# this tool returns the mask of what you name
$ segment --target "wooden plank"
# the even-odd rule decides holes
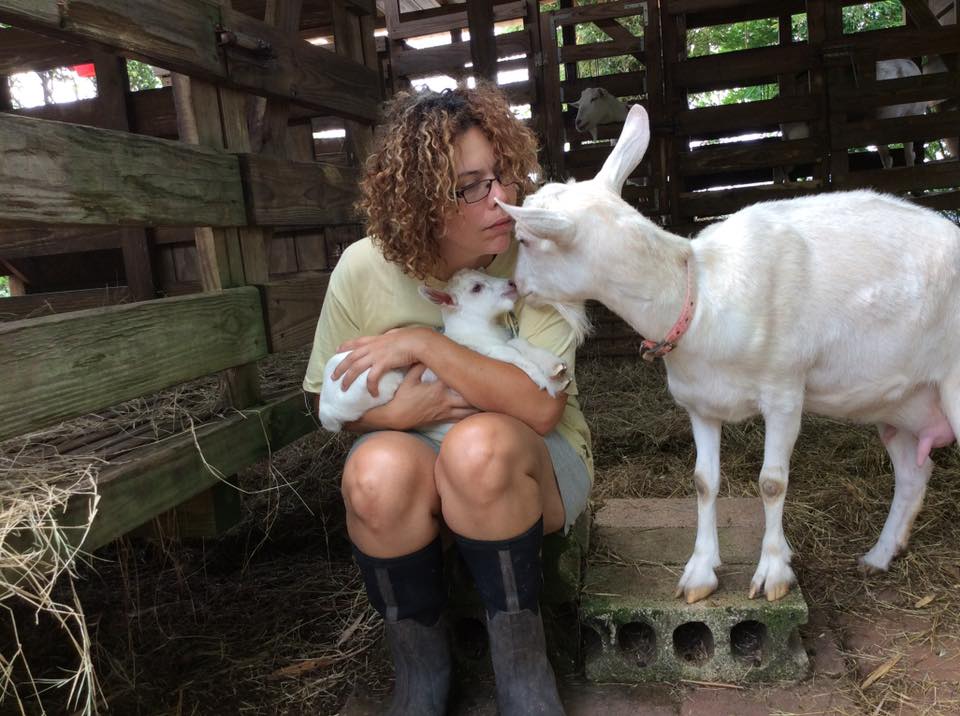
[[[956,210],[960,209],[960,191],[947,191],[928,194],[917,197],[906,197],[917,203],[926,207],[938,210]]]
[[[870,52],[876,60],[892,59],[935,54],[948,54],[956,51],[960,44],[960,24],[929,29],[894,28],[842,35],[842,37],[825,42],[823,46],[824,53],[836,53],[849,64],[849,53]]]
[[[688,29],[724,24],[728,24],[778,16],[802,14],[807,10],[806,0],[765,0],[765,1],[716,9],[710,9],[685,15],[686,22]]]
[[[308,105],[319,110],[361,121],[372,122],[378,117],[380,97],[380,78],[376,71],[348,58],[286,35],[284,31],[230,9],[223,8],[223,24],[232,31],[255,37],[271,45],[270,55],[253,53],[231,46],[224,47],[229,80],[240,88]]]
[[[270,352],[275,353],[298,349],[311,345],[322,305],[329,281],[329,272],[279,281],[273,281],[263,286],[265,315]]]
[[[732,213],[749,205],[763,201],[793,198],[818,193],[818,187],[799,186],[795,184],[787,185],[785,184],[724,190],[680,193],[679,207],[684,216],[714,216]]]
[[[215,42],[215,31],[220,19],[217,7],[201,0],[166,0],[162,4],[144,0],[73,0],[53,4],[58,10],[56,17],[16,7],[25,0],[0,0],[0,21],[79,42],[86,42],[141,57],[154,64],[176,70],[223,76],[223,67]]]
[[[131,301],[129,290],[124,286],[82,290],[31,294],[12,297],[0,298],[0,321],[19,320],[54,314],[61,314],[81,310],[127,303]]]
[[[779,97],[769,100],[680,111],[676,118],[677,132],[683,135],[700,138],[714,137],[746,129],[773,128],[782,122],[799,121],[812,121],[820,116],[819,98],[812,96],[794,96],[792,97]]]
[[[92,52],[87,48],[14,27],[3,30],[0,48],[0,75],[8,75],[31,71],[41,71],[88,62]]]
[[[778,138],[770,140],[760,140],[748,142],[733,142],[726,144],[703,146],[680,156],[680,166],[684,176],[721,173],[736,169],[789,166],[816,161],[822,155],[820,142],[814,139],[803,139],[788,141],[782,141]]]
[[[0,122],[0,225],[63,224],[138,225],[243,225],[245,218],[237,157],[179,143],[121,132],[76,126],[2,114]]]
[[[243,363],[254,361],[267,354],[259,292],[250,286],[219,293],[144,302],[8,323],[0,327],[0,392],[17,410],[0,412],[0,440],[23,433]]]
[[[10,259],[119,248],[121,238],[120,229],[105,229],[98,227],[68,227],[64,228],[46,227],[19,229],[0,229],[0,258]]]
[[[859,111],[884,106],[934,100],[951,97],[960,96],[960,74],[939,73],[930,75],[924,75],[865,83],[861,86],[831,88],[830,99],[832,109],[843,111]]]
[[[247,195],[250,224],[258,226],[311,226],[349,222],[357,220],[352,207],[358,187],[358,172],[356,168],[309,162],[294,162],[261,155],[245,154],[240,156],[245,190]]]
[[[629,54],[640,53],[644,52],[644,39],[640,37],[630,37],[632,38],[576,45],[565,45],[560,48],[560,56],[561,62],[575,62],[593,59],[599,59]]]
[[[406,77],[450,71],[461,70],[471,59],[469,41],[416,50],[405,50],[392,55],[391,62],[395,74]],[[519,31],[496,36],[497,57],[501,57],[526,53],[529,48],[529,38],[525,32]]]
[[[384,12],[388,20],[387,27],[390,38],[396,40],[448,31],[455,29],[469,27],[467,14],[462,5],[449,5],[443,8],[438,8],[400,14],[398,20],[393,20],[391,14]],[[494,22],[526,17],[526,6],[522,0],[493,5]]]
[[[836,183],[837,187],[845,189],[858,188],[875,188],[879,190],[897,193],[940,188],[954,189],[960,186],[960,165],[955,161],[944,161],[924,164],[912,167],[896,167],[892,169],[881,169],[851,172]]]
[[[842,149],[877,144],[887,144],[913,140],[930,141],[952,136],[956,136],[960,122],[960,112],[938,112],[932,114],[886,119],[870,119],[857,122],[836,122],[831,128],[830,140],[832,149]]]
[[[230,84],[239,89],[288,99],[321,110],[372,122],[377,116],[379,98],[379,77],[375,71],[296,38],[290,38],[264,22],[205,0],[168,0],[160,4],[146,0],[73,0],[62,4],[62,16],[55,19],[20,5],[25,0],[0,0],[0,20],[62,39],[84,43],[134,57],[181,73]],[[250,51],[231,43],[219,50],[216,40],[231,37],[218,32],[217,28],[264,43],[264,51]]]
[[[759,48],[680,60],[675,67],[674,74],[676,83],[688,91],[703,91],[770,82],[775,82],[778,74],[795,73],[820,66],[820,54],[807,45],[798,43],[794,45]]]
[[[647,2],[635,0],[620,0],[615,2],[607,2],[561,9],[550,11],[549,14],[555,27],[561,27],[600,20],[640,15],[647,16]],[[549,13],[543,13],[545,17]]]
[[[13,18],[22,18],[33,22],[54,24],[59,22],[60,18],[59,4],[58,0],[4,0],[0,5],[0,22],[13,22]]]
[[[276,399],[196,428],[195,433],[187,432],[140,449],[133,453],[120,464],[105,469],[97,479],[99,501],[93,525],[83,544],[85,550],[91,551],[125,534],[157,516],[220,482],[213,470],[222,475],[235,474],[318,428],[316,422],[305,406],[302,391],[287,392]],[[93,506],[87,497],[75,497],[69,503],[61,523],[73,544],[78,544],[81,532],[68,529],[73,525],[82,525]]]

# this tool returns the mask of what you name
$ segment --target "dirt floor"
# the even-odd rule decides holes
[[[366,604],[345,536],[336,478],[347,444],[318,433],[277,454],[270,466],[262,464],[240,476],[245,495],[243,522],[221,538],[186,543],[128,538],[102,551],[82,570],[76,588],[87,617],[105,712],[117,714],[338,714],[355,691],[376,696],[389,692],[391,675],[379,637],[378,619]],[[593,687],[566,680],[571,714],[924,714],[960,714],[960,456],[955,446],[936,452],[937,466],[908,551],[887,574],[866,579],[856,570],[856,558],[870,547],[881,529],[892,492],[892,471],[874,430],[821,419],[806,419],[794,455],[784,523],[795,552],[794,564],[813,617],[803,636],[815,666],[811,679],[801,684],[742,688],[693,684]],[[693,443],[685,416],[674,407],[665,391],[662,369],[631,359],[585,359],[577,369],[584,410],[594,431],[597,476],[593,497],[692,497]],[[763,442],[762,424],[753,421],[723,429],[723,495],[755,496]],[[54,677],[72,654],[57,630],[42,622],[19,637],[34,656],[35,678]],[[63,692],[43,695],[48,714],[70,713]],[[19,706],[9,698],[0,704],[0,713],[19,713]],[[29,701],[25,713],[41,713],[40,705]],[[494,713],[482,704],[468,713]]]

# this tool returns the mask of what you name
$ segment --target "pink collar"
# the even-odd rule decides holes
[[[664,356],[673,350],[688,328],[692,320],[695,306],[695,302],[693,294],[693,271],[690,258],[686,262],[687,275],[686,290],[683,307],[679,317],[664,339],[659,342],[646,339],[641,342],[640,355],[645,361],[652,362],[656,359]]]

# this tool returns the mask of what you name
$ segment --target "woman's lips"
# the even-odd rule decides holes
[[[487,229],[492,229],[505,227],[514,224],[513,219],[507,218],[498,222],[487,227]]]

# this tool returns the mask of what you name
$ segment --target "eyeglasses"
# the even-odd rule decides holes
[[[476,182],[468,185],[456,191],[455,195],[466,203],[469,204],[481,201],[487,197],[491,191],[493,182],[497,181],[504,190],[513,188],[519,191],[520,187],[520,181],[514,181],[505,183],[500,177],[495,175],[494,177]]]

